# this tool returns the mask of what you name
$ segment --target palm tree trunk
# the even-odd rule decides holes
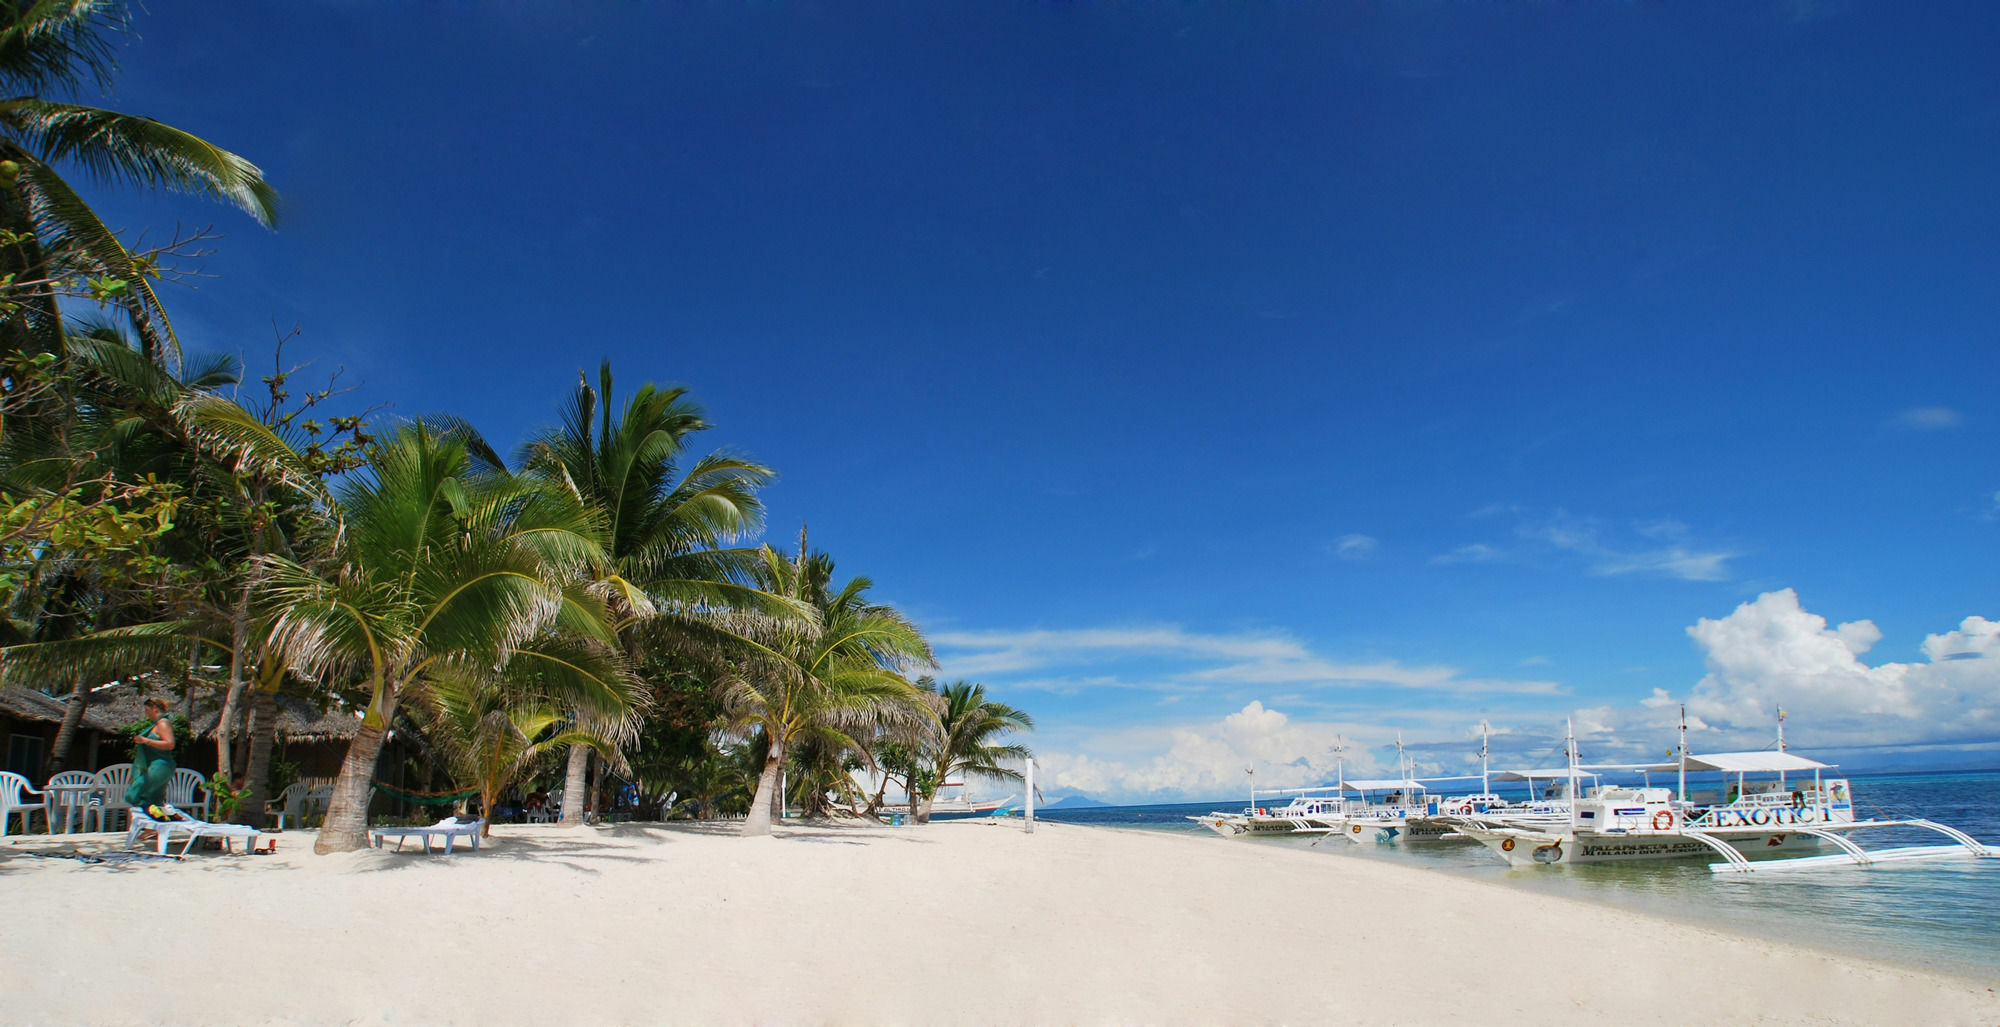
[[[334,786],[333,794],[314,851],[318,854],[352,851],[368,848],[369,843],[367,832],[367,806],[370,782],[386,733],[386,726],[370,724],[371,717],[364,720],[359,733],[351,743]]]
[[[752,800],[741,835],[746,837],[771,835],[772,826],[772,809],[778,788],[778,779],[784,756],[784,747],[782,743],[773,741]]]
[[[579,826],[585,823],[586,793],[586,779],[590,747],[580,744],[570,746],[560,821],[560,826]]]
[[[264,805],[269,799],[268,783],[270,760],[276,736],[278,713],[276,688],[268,690],[260,685],[251,692],[252,729],[249,740],[245,780],[249,793],[237,811],[236,822],[256,826],[263,824]]]
[[[217,767],[227,776],[236,766],[233,749],[237,724],[242,712],[242,702],[246,689],[246,674],[250,584],[246,582],[231,613],[231,649],[228,687],[216,727]]]
[[[64,714],[45,766],[45,776],[52,776],[66,769],[69,754],[89,700],[88,678],[80,673],[76,678],[73,689],[66,702]]]

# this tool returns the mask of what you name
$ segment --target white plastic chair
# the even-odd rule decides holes
[[[129,809],[125,796],[131,784],[134,765],[126,763],[103,768],[93,776],[94,787],[90,805],[86,810],[86,831],[100,831],[113,830],[112,821],[117,820],[123,822]]]
[[[298,826],[303,826],[308,808],[310,791],[313,787],[308,781],[295,781],[274,798],[266,802],[265,809],[266,817],[277,817],[277,830],[284,831],[288,817]]]
[[[6,837],[12,817],[17,813],[22,816],[22,829],[24,834],[31,833],[32,815],[37,809],[44,814],[45,826],[48,826],[48,809],[46,800],[30,802],[23,798],[23,793],[44,794],[32,788],[27,778],[11,772],[0,772],[0,838]]]
[[[44,789],[49,807],[47,811],[51,833],[60,814],[64,834],[70,833],[86,820],[90,804],[90,790],[86,787],[92,784],[95,775],[87,771],[65,771],[54,776],[46,784]]]
[[[199,809],[202,821],[210,819],[211,794],[206,787],[207,781],[200,772],[187,768],[177,768],[165,791],[167,804],[186,811]],[[198,789],[203,791],[202,799],[196,800],[193,793]]]

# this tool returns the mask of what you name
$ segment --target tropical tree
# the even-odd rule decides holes
[[[542,660],[511,660],[510,667],[526,673],[526,679],[513,679],[464,664],[432,677],[413,706],[415,718],[459,784],[478,787],[487,818],[507,789],[554,754],[574,746],[589,746],[615,767],[625,767],[619,746],[629,739],[635,723],[632,681],[617,664],[615,649],[580,644],[556,634],[536,641]],[[546,659],[559,659],[574,667],[593,667],[590,673],[545,674]],[[594,727],[577,726],[571,711],[581,708],[598,714],[583,722]],[[611,725],[611,731],[593,729],[597,725]]]
[[[597,389],[583,375],[561,414],[561,424],[528,442],[519,457],[524,472],[565,490],[595,511],[605,526],[604,561],[587,571],[603,588],[628,658],[637,663],[649,655],[731,643],[716,619],[718,610],[772,608],[772,599],[743,584],[755,560],[755,551],[724,548],[760,530],[762,509],[756,491],[775,477],[773,470],[723,451],[688,460],[690,438],[711,426],[685,389],[642,385],[614,417],[613,377],[608,360],[601,364]],[[562,815],[564,824],[582,823],[589,745],[576,745],[570,750]]]
[[[809,552],[803,530],[796,555],[789,558],[766,545],[757,568],[757,584],[766,592],[792,600],[817,614],[813,621],[769,619],[745,633],[754,635],[759,647],[747,655],[723,685],[721,699],[731,723],[738,731],[762,733],[768,748],[742,834],[769,835],[774,804],[782,801],[778,779],[791,747],[809,740],[850,750],[862,748],[853,735],[886,724],[920,722],[934,717],[903,671],[932,664],[931,650],[915,625],[894,608],[866,598],[873,582],[859,576],[836,588],[832,583],[835,562],[826,554]]]
[[[931,769],[928,792],[921,796],[921,805],[913,810],[918,823],[928,822],[938,786],[969,774],[1020,781],[1022,772],[1006,764],[1033,755],[1026,746],[1018,744],[994,744],[994,739],[1005,734],[1033,730],[1033,719],[1020,709],[987,698],[984,685],[957,681],[937,689],[939,726],[935,744],[928,752]],[[919,683],[926,691],[936,688],[927,678]]]
[[[569,678],[575,685],[563,694],[626,695],[600,660],[581,662],[532,643],[551,634],[615,651],[619,647],[610,609],[582,572],[605,561],[602,524],[571,497],[526,479],[490,471],[500,461],[476,435],[460,424],[415,421],[373,447],[368,465],[344,481],[339,493],[342,545],[334,566],[323,571],[277,556],[266,556],[266,598],[278,612],[272,630],[274,649],[301,675],[358,677],[367,696],[361,727],[344,760],[316,849],[321,853],[365,848],[367,791],[379,751],[399,703],[433,682],[502,669],[511,678]]]
[[[152,285],[161,272],[151,256],[130,252],[56,168],[70,165],[101,182],[131,184],[204,196],[234,205],[268,227],[276,222],[277,196],[254,164],[201,138],[152,119],[46,97],[50,91],[76,91],[88,81],[108,90],[115,71],[110,37],[129,28],[127,4],[119,0],[10,0],[0,4],[0,90],[10,95],[0,101],[0,276],[6,287],[0,309],[0,357],[26,352],[61,353],[64,330],[57,301],[67,277],[97,284],[93,296],[127,312],[147,354],[177,366],[180,346]]]

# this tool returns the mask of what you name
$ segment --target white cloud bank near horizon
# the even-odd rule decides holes
[[[1772,742],[1778,705],[1790,713],[1788,741],[1799,749],[1976,745],[2000,740],[2000,622],[1975,615],[1923,640],[1921,661],[1868,664],[1860,658],[1882,640],[1882,632],[1868,619],[1835,625],[1805,609],[1791,588],[1763,594],[1720,619],[1703,618],[1685,631],[1703,654],[1705,674],[1680,696],[1661,688],[1628,701],[1576,709],[1571,715],[1587,761],[1657,758],[1672,745],[1684,701],[1695,751],[1766,748]],[[1258,787],[1301,787],[1333,780],[1336,737],[1345,736],[1348,775],[1391,772],[1395,727],[1381,723],[1304,719],[1281,710],[1276,700],[1255,699],[1223,717],[1162,727],[1130,728],[1076,736],[1079,745],[1038,749],[1043,791],[1051,797],[1079,792],[1110,800],[1135,802],[1210,799],[1244,792],[1253,766]],[[1392,719],[1409,726],[1409,747],[1420,755],[1420,774],[1454,773],[1476,768],[1478,721],[1460,709],[1399,710]],[[1541,711],[1494,715],[1496,766],[1505,752],[1530,761],[1560,739],[1561,724],[1549,722],[1545,702]],[[1308,668],[1315,660],[1289,642],[1253,653],[1279,667]],[[1373,680],[1404,674],[1403,687],[1429,687],[1423,670],[1385,665]],[[1283,673],[1255,680],[1290,684]]]

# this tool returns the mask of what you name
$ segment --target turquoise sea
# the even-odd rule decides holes
[[[1521,868],[1509,867],[1478,845],[1458,841],[1414,846],[1359,846],[1340,837],[1225,839],[1184,818],[1214,810],[1241,811],[1244,799],[1205,803],[1039,810],[1038,820],[1109,827],[1190,833],[1218,845],[1296,847],[1322,853],[1329,859],[1383,859],[1526,889],[1594,901],[1750,934],[1977,978],[1990,984],[2000,978],[2000,859],[1950,859],[1908,862],[1872,868],[1844,867],[1754,875],[1712,874],[1700,860]],[[1988,845],[2000,846],[2000,770],[1969,773],[1871,776],[1851,775],[1859,816],[1887,819],[1926,818],[1959,828]],[[1865,847],[1947,841],[1933,832],[1893,836],[1881,831],[1877,838],[1861,837]]]

